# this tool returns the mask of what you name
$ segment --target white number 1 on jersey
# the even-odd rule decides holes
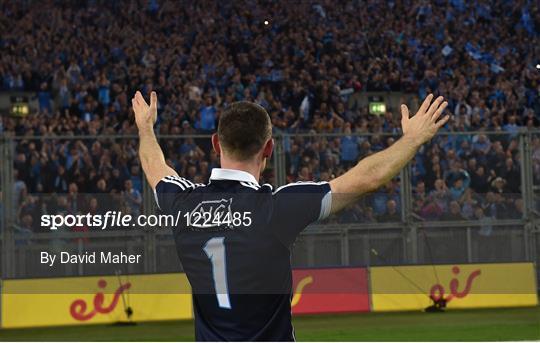
[[[231,309],[231,306],[229,297],[227,281],[225,248],[224,241],[225,237],[215,237],[207,241],[203,249],[212,263],[212,270],[215,289],[218,302],[220,308]]]

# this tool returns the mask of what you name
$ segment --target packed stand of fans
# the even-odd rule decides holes
[[[156,131],[164,135],[213,133],[221,110],[236,100],[257,101],[269,111],[276,133],[346,134],[339,137],[292,138],[285,141],[288,181],[326,180],[341,174],[359,159],[393,144],[400,131],[399,113],[391,107],[384,116],[372,116],[358,100],[366,91],[400,92],[417,100],[432,92],[446,96],[453,119],[445,128],[446,132],[496,131],[502,134],[440,137],[424,147],[413,163],[414,209],[419,218],[434,219],[504,218],[520,216],[520,171],[515,136],[520,127],[537,128],[540,115],[540,73],[535,68],[540,46],[531,42],[540,36],[540,11],[535,1],[342,1],[233,1],[149,1],[89,1],[85,4],[50,1],[34,3],[4,0],[0,17],[0,48],[0,88],[5,91],[35,91],[40,111],[23,118],[2,118],[0,130],[19,136],[90,135],[137,135],[128,100],[137,90],[158,92],[160,115]],[[128,199],[114,203],[140,212],[141,172],[136,153],[136,139],[101,139],[93,140],[27,140],[18,142],[15,163],[20,222],[32,228],[32,213],[61,206],[66,211],[85,211],[100,206],[93,196],[72,206],[73,193],[111,194]],[[206,140],[195,138],[161,139],[168,160],[183,176],[200,183],[219,162]],[[398,178],[345,212],[339,221],[401,221],[400,187]],[[31,193],[57,193],[56,199],[43,206]],[[271,183],[276,171],[268,171],[263,178]],[[535,169],[540,168],[540,158],[535,158]],[[538,141],[533,153],[540,154]]]

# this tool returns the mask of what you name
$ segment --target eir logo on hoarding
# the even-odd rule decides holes
[[[303,293],[305,287],[312,283],[313,283],[313,276],[309,275],[309,276],[302,278],[298,283],[294,292],[293,299],[292,297],[291,303],[291,307],[293,307],[297,305],[300,301],[302,297]]]
[[[445,289],[443,285],[439,283],[432,286],[430,290],[430,296],[435,302],[442,299],[449,303],[453,299],[459,299],[464,298],[472,291],[473,282],[477,277],[481,275],[481,270],[479,269],[472,271],[467,277],[465,287],[460,292],[459,287],[459,281],[457,277],[460,272],[460,268],[457,266],[452,267],[452,273],[456,276],[450,280],[449,285],[449,293],[447,294]]]
[[[102,314],[106,314],[112,312],[116,307],[123,292],[131,287],[131,283],[127,282],[128,283],[122,284],[118,287],[114,293],[113,298],[111,302],[108,306],[104,306],[105,297],[103,292],[97,292],[93,299],[93,309],[87,312],[88,306],[85,300],[81,299],[76,299],[70,306],[70,313],[73,318],[79,321],[85,321],[89,320],[99,313]],[[98,280],[98,287],[103,289],[107,286],[107,282],[103,279]]]

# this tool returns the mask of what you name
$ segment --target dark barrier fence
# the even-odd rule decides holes
[[[533,261],[539,264],[540,257],[540,132],[523,131],[518,133],[486,132],[441,133],[422,148],[411,163],[386,185],[337,215],[312,225],[300,235],[293,249],[293,266],[298,267],[355,266]],[[182,272],[170,230],[136,224],[130,229],[99,230],[77,225],[51,230],[40,222],[43,214],[74,214],[97,213],[107,208],[135,215],[156,214],[153,192],[146,183],[138,161],[136,136],[20,137],[2,136],[0,148],[0,159],[12,163],[2,163],[0,174],[2,197],[1,245],[0,262],[2,278],[19,278],[137,273]],[[392,134],[296,134],[275,132],[275,153],[260,180],[276,187],[290,182],[311,180],[324,181],[340,175],[362,158],[385,148],[400,138]],[[206,182],[211,169],[219,165],[218,157],[212,152],[208,135],[160,136],[159,141],[169,161],[180,174],[195,182]],[[86,251],[106,251],[144,254],[144,261],[138,264],[92,265],[80,263],[48,266],[39,262],[43,251],[67,251],[79,254]]]

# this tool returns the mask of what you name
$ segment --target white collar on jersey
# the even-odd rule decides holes
[[[247,172],[239,170],[231,169],[217,168],[213,168],[211,173],[210,180],[232,180],[244,182],[249,182],[254,183],[258,185],[259,184],[253,175]]]

